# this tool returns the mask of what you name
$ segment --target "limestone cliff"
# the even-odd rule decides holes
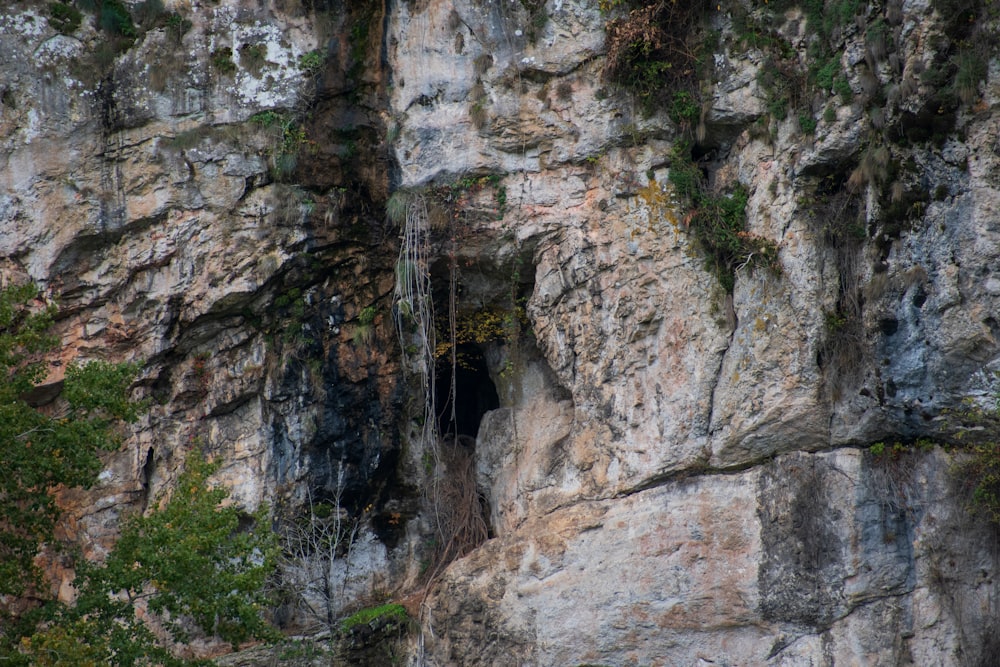
[[[477,0],[343,3],[326,0],[173,0],[128,3],[137,19],[135,38],[114,40],[92,15],[61,35],[43,3],[22,0],[0,11],[0,178],[0,254],[4,279],[33,279],[60,299],[64,358],[142,359],[146,367],[136,392],[155,402],[91,492],[66,492],[67,533],[99,558],[123,512],[139,510],[170,487],[188,450],[198,447],[225,461],[218,477],[241,505],[294,513],[313,497],[336,501],[361,527],[338,565],[338,613],[377,597],[410,595],[421,630],[405,649],[415,665],[994,664],[1000,657],[996,532],[968,508],[968,493],[958,476],[956,413],[967,399],[986,402],[996,390],[1000,180],[994,18],[977,2],[731,3],[699,8],[686,44],[699,54],[684,97],[624,89],[607,71],[611,29],[631,16],[615,2]],[[713,202],[745,196],[747,253],[715,264],[678,176],[691,167]],[[486,539],[441,545],[438,520],[456,496],[477,514]],[[464,437],[455,447],[427,440],[450,430]],[[287,608],[277,616],[291,628],[303,620]],[[441,493],[475,479],[472,495]],[[770,268],[753,258],[774,251]]]

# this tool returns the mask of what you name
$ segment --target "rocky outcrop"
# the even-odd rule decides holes
[[[989,74],[959,83],[957,62],[992,19],[946,3],[890,2],[862,7],[820,35],[800,7],[720,6],[707,13],[699,110],[687,116],[643,105],[603,75],[608,15],[587,2],[388,2],[164,2],[163,14],[140,25],[136,41],[108,54],[92,16],[68,36],[50,27],[43,5],[24,1],[0,12],[0,156],[0,260],[4,277],[34,279],[60,300],[64,358],[142,359],[145,370],[136,392],[154,402],[93,490],[66,492],[66,532],[97,557],[114,537],[119,514],[143,509],[170,487],[188,450],[198,446],[224,461],[218,477],[239,504],[295,514],[310,497],[336,503],[361,526],[349,561],[337,564],[342,608],[428,584],[412,659],[427,664],[991,664],[998,630],[995,536],[967,510],[967,494],[952,472],[964,454],[932,446],[878,459],[866,450],[875,441],[955,440],[950,410],[993,393],[997,360],[997,154],[996,86]],[[776,246],[778,272],[744,261],[732,267],[731,285],[707,267],[690,208],[670,179],[693,160],[715,196],[746,188],[746,234]],[[456,430],[474,466],[490,539],[438,572],[434,492],[448,477],[426,436],[439,413],[438,431]],[[449,361],[448,325],[438,319],[437,380],[423,385],[420,331],[392,295],[398,277],[420,269],[438,314],[453,312],[463,363]],[[423,210],[424,264],[399,259],[399,222]],[[277,616],[292,626],[304,621],[286,609]]]
[[[943,510],[954,502],[942,454],[934,452],[887,465],[854,448],[815,454],[791,453],[747,470],[723,475],[692,475],[612,500],[584,501],[526,521],[518,531],[493,541],[454,566],[432,600],[427,624],[433,664],[755,664],[759,665],[927,663],[960,658],[964,647],[988,645],[996,630],[990,599],[995,591],[996,554],[992,537],[961,511]]]
[[[379,18],[375,5],[349,10],[298,5],[264,8],[242,3],[167,3],[137,29],[139,37],[124,43],[85,11],[81,28],[66,36],[50,27],[45,3],[23,2],[3,10],[2,216],[0,242],[5,280],[35,280],[59,301],[64,360],[96,358],[142,360],[144,369],[136,394],[152,404],[121,452],[110,458],[95,491],[67,493],[67,530],[97,555],[115,537],[120,513],[144,509],[168,491],[188,451],[197,447],[223,462],[217,480],[230,488],[235,501],[250,509],[264,502],[293,513],[306,496],[340,495],[344,505],[380,518],[384,503],[412,504],[413,491],[393,482],[398,474],[400,384],[395,338],[388,314],[395,249],[378,207],[385,194],[389,166],[373,147],[384,128],[376,104],[383,84],[377,67],[349,74],[378,42]],[[328,40],[370,22],[373,39],[327,45]],[[61,365],[53,364],[51,381],[58,381]],[[310,104],[318,110],[311,118],[302,111]],[[389,542],[395,526],[380,531]]]

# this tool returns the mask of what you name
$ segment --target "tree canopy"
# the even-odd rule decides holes
[[[60,399],[42,411],[29,403],[28,397],[46,377],[45,355],[56,347],[59,341],[49,332],[57,307],[40,301],[38,288],[29,284],[0,288],[0,460],[4,461],[0,474],[0,595],[21,595],[40,580],[33,562],[41,546],[50,541],[59,513],[53,491],[59,487],[89,487],[102,467],[98,453],[115,449],[120,444],[113,427],[116,422],[135,420],[141,406],[128,398],[128,387],[139,371],[137,365],[92,361],[86,364],[72,364],[67,368]]]
[[[199,662],[177,657],[171,647],[183,646],[195,635],[213,637],[236,645],[250,639],[269,639],[275,631],[262,618],[267,602],[262,592],[276,560],[275,538],[268,525],[266,508],[250,517],[233,505],[223,506],[227,491],[211,487],[208,480],[215,467],[193,451],[171,496],[145,516],[138,514],[124,520],[120,538],[103,563],[91,563],[78,556],[74,561],[77,598],[71,605],[45,599],[43,579],[34,561],[42,549],[71,546],[54,544],[53,532],[60,515],[54,492],[61,487],[90,487],[101,470],[100,454],[121,446],[115,425],[136,419],[144,406],[129,398],[129,388],[140,370],[137,365],[96,361],[68,366],[58,397],[42,407],[33,398],[47,375],[46,357],[59,343],[50,331],[57,309],[43,300],[34,284],[0,287],[0,475],[0,662],[8,665],[79,666],[187,665]],[[15,615],[11,603],[28,594],[45,603]],[[66,548],[63,555],[73,558],[72,548]]]

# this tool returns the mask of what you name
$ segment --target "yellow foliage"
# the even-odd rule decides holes
[[[444,336],[439,334],[434,356],[440,358],[449,353],[453,343],[457,346],[470,343],[481,344],[492,342],[509,342],[516,337],[520,323],[525,316],[522,308],[518,308],[513,312],[496,308],[485,308],[466,315],[459,316],[456,321],[454,341],[451,340],[447,322],[443,323]]]
[[[92,633],[86,621],[79,621],[66,627],[54,626],[29,638],[22,639],[22,652],[28,656],[35,667],[102,667],[107,651],[106,647],[101,646],[102,637],[88,636]]]

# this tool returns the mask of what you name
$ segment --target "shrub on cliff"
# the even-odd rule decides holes
[[[746,210],[749,194],[745,186],[738,184],[728,193],[711,192],[699,168],[688,157],[688,147],[682,143],[675,146],[669,177],[675,192],[691,206],[684,220],[684,226],[689,230],[705,253],[706,268],[717,277],[728,293],[734,290],[736,271],[748,266],[766,267],[776,274],[781,274],[778,245],[773,241],[746,231]]]
[[[639,5],[623,16],[610,20],[606,27],[607,54],[604,69],[604,78],[633,92],[646,111],[652,111],[657,104],[669,98],[670,94],[680,89],[690,87],[695,78],[701,47],[694,29],[710,5],[702,0],[688,0],[681,2],[661,0],[650,4],[633,3],[629,0],[601,0],[601,11],[611,12],[622,6]]]
[[[957,437],[959,441],[969,441],[962,449],[966,453],[959,458],[956,468],[957,478],[968,495],[970,510],[988,522],[1000,527],[1000,440],[996,436],[1000,431],[1000,395],[993,406],[985,407],[970,399],[966,400],[961,408],[950,413],[950,417],[958,426]]]

